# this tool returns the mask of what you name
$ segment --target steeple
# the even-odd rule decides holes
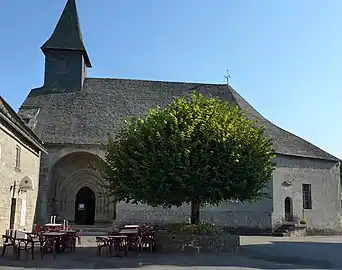
[[[91,66],[90,60],[84,45],[82,36],[77,9],[75,0],[68,0],[62,14],[51,37],[45,42],[41,48],[45,55],[50,50],[54,50],[77,51],[82,52],[86,66],[90,68]]]
[[[91,64],[83,42],[75,0],[67,0],[67,2],[63,12],[51,36],[44,44],[41,48],[45,56],[45,68],[44,87],[54,92],[70,92],[81,91],[87,74],[87,67],[90,68]]]

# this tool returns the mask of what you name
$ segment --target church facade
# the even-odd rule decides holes
[[[225,226],[270,229],[280,222],[305,217],[309,227],[320,228],[338,228],[340,224],[341,203],[340,198],[340,163],[338,159],[306,141],[276,126],[261,115],[229,85],[121,79],[87,78],[87,69],[91,67],[90,59],[85,48],[81,33],[75,0],[68,0],[63,12],[52,35],[41,48],[45,56],[45,69],[44,86],[31,90],[18,113],[43,141],[48,153],[41,156],[40,180],[37,213],[38,221],[46,221],[51,214],[78,224],[95,224],[111,222],[115,220],[119,222],[162,222],[187,221],[191,212],[188,206],[168,210],[146,206],[121,203],[114,205],[103,187],[104,183],[95,167],[98,161],[104,159],[105,152],[102,145],[107,141],[108,135],[116,132],[120,127],[125,117],[143,115],[151,107],[167,105],[173,98],[181,96],[194,90],[229,101],[245,111],[250,119],[257,120],[265,126],[267,135],[274,140],[274,148],[277,154],[277,166],[272,180],[269,184],[270,197],[254,204],[226,203],[216,207],[207,207],[202,210],[202,218]]]

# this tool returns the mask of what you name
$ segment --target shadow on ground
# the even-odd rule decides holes
[[[342,269],[342,243],[336,242],[312,242],[278,241],[270,241],[269,243],[255,244],[248,244],[241,247],[240,253],[253,259],[272,261],[280,263],[285,263],[303,265],[313,267],[316,269]]]
[[[100,257],[97,256],[95,247],[78,247],[74,253],[67,252],[56,255],[56,260],[53,260],[52,254],[45,255],[42,261],[39,251],[36,251],[35,260],[31,260],[30,254],[27,260],[25,254],[21,255],[20,261],[15,261],[12,256],[12,250],[8,249],[4,257],[0,257],[0,268],[7,267],[19,268],[52,269],[114,269],[112,268],[131,269],[145,267],[152,269],[171,269],[178,266],[187,269],[212,269],[217,268],[221,269],[228,268],[272,269],[312,269],[312,267],[284,264],[282,264],[247,258],[238,254],[203,254],[199,253],[195,254],[177,254],[143,253],[139,255],[133,252],[129,253],[127,257],[118,258],[116,257],[108,257],[104,254]]]

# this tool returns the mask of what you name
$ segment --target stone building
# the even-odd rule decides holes
[[[120,203],[115,207],[109,198],[104,195],[103,181],[92,164],[104,158],[104,151],[101,145],[106,142],[108,133],[114,133],[119,129],[124,117],[142,115],[150,108],[157,105],[166,106],[173,98],[195,90],[204,94],[219,97],[237,105],[246,112],[250,119],[259,120],[266,128],[267,135],[274,140],[274,148],[278,155],[276,160],[278,164],[273,179],[269,184],[270,198],[254,204],[227,203],[219,206],[202,209],[202,217],[228,226],[270,228],[276,223],[284,219],[292,219],[292,216],[305,217],[310,227],[336,227],[340,212],[339,160],[333,156],[304,140],[278,127],[266,119],[258,112],[231,87],[225,84],[211,84],[105,78],[87,78],[87,69],[92,66],[82,38],[75,0],[68,0],[65,8],[52,35],[41,48],[45,56],[45,70],[44,85],[31,91],[18,112],[32,127],[44,142],[49,154],[43,154],[41,161],[39,202],[37,211],[40,220],[46,220],[51,213],[80,224],[91,224],[111,221],[115,218],[120,221],[127,220],[139,222],[148,221],[187,221],[190,211],[188,206],[167,210],[138,205]]]
[[[1,198],[0,209],[0,233],[4,233],[8,228],[19,229],[24,229],[31,230],[34,221],[38,191],[39,181],[40,157],[42,152],[47,153],[43,148],[42,143],[34,133],[7,103],[0,95],[0,194]]]

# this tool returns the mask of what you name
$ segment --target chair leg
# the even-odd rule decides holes
[[[149,246],[150,252],[153,252],[153,243],[152,239],[149,243]]]
[[[41,250],[41,258],[43,261],[43,258],[45,254],[44,254],[46,250],[46,247],[42,247]]]
[[[112,256],[112,247],[111,243],[108,247],[108,255],[111,256]],[[115,251],[115,248],[114,249]]]
[[[17,246],[13,246],[13,255],[15,259],[16,260],[17,260],[18,254],[18,250]]]

